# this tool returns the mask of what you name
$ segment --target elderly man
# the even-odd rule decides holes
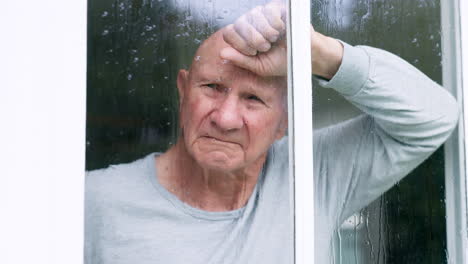
[[[284,137],[287,126],[286,103],[286,51],[283,37],[285,29],[283,7],[276,2],[252,10],[227,27],[215,33],[200,46],[189,70],[180,70],[177,81],[180,98],[180,118],[181,134],[177,143],[166,152],[153,154],[132,163],[113,166],[88,173],[86,185],[86,236],[85,255],[86,263],[291,263],[293,248],[292,224],[289,200],[287,141]],[[379,196],[424,160],[445,141],[457,123],[458,113],[456,102],[447,92],[410,65],[392,54],[371,47],[353,47],[312,31],[313,72],[322,78],[322,85],[334,89],[367,114],[357,118],[314,133],[316,233],[316,263],[330,263],[331,235],[344,219]]]

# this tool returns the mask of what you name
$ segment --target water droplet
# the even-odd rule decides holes
[[[127,77],[127,78],[129,81],[132,80],[133,76],[132,74],[128,74]]]
[[[414,38],[412,41],[412,43],[416,43],[418,41],[417,38]]]
[[[164,79],[167,80],[169,79],[168,76],[164,76]]]
[[[136,56],[133,60],[134,63],[137,63],[139,60],[138,56],[137,58]]]
[[[199,61],[201,57],[202,56],[196,56],[195,59],[195,61]]]
[[[152,26],[146,25],[145,28],[146,31],[150,31],[154,28]]]
[[[105,36],[109,34],[109,30],[105,30],[102,32],[102,36]]]
[[[101,16],[102,17],[107,17],[109,13],[106,11],[104,11]]]

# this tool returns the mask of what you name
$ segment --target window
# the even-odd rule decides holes
[[[89,1],[86,166],[88,170],[85,219],[85,259],[91,263],[95,261],[112,262],[115,255],[121,262],[144,262],[157,256],[158,260],[171,263],[180,263],[189,260],[207,263],[277,261],[291,264],[293,248],[293,226],[288,183],[288,166],[268,167],[268,161],[278,156],[272,152],[287,152],[286,138],[275,141],[277,132],[286,134],[287,123],[287,84],[285,76],[266,79],[255,77],[229,62],[220,59],[220,41],[210,36],[259,4],[264,5],[267,1],[251,1],[235,2],[219,0],[207,1]],[[148,173],[142,173],[143,169],[136,169],[119,180],[114,180],[121,168],[129,169],[141,163],[150,168]],[[243,202],[227,208],[220,201],[229,201],[231,193],[238,193]],[[278,203],[271,202],[267,211],[258,204],[259,197],[281,198]],[[241,164],[233,170],[226,169],[223,156],[236,165],[238,155],[242,158]],[[282,249],[267,255],[252,253],[252,245],[260,253],[272,248]],[[206,190],[218,197],[207,202],[201,198]],[[112,246],[127,241],[147,241],[143,243],[129,243],[124,249]],[[250,177],[258,177],[255,184],[244,183],[244,174]],[[141,208],[147,208],[145,215],[153,214],[155,218],[138,215]],[[285,37],[275,47],[286,50]],[[169,247],[161,237],[174,237]],[[132,188],[137,183],[151,188]],[[112,164],[121,164],[105,170],[94,170],[108,167]],[[242,183],[244,189],[234,189],[238,184]],[[235,186],[227,180],[232,178],[236,179]],[[228,106],[233,115],[225,115]],[[118,184],[126,179],[131,179],[127,184]],[[281,160],[287,161],[287,155],[283,153]],[[112,170],[111,177],[103,176]],[[259,171],[251,176],[251,169]],[[163,218],[161,212],[170,212]],[[263,165],[256,169],[259,160]],[[273,185],[284,186],[278,190]],[[100,223],[116,223],[109,226]],[[272,231],[264,235],[262,230]],[[94,246],[96,242],[102,250]],[[148,246],[155,250],[145,250]],[[156,234],[146,230],[155,230]]]
[[[2,95],[0,99],[0,118],[5,124],[0,135],[2,141],[3,179],[0,189],[1,205],[3,212],[1,250],[9,253],[2,258],[2,263],[82,263],[82,211],[85,146],[89,150],[97,146],[96,138],[85,138],[85,70],[86,8],[84,2],[74,4],[51,0],[46,2],[7,3],[0,19],[2,30],[10,40],[1,43],[2,57]],[[360,214],[349,219],[337,234],[335,255],[340,263],[362,263],[369,258],[380,263],[423,257],[435,262],[466,263],[466,211],[465,118],[443,149],[439,151],[391,191]],[[310,4],[315,28],[352,44],[368,44],[389,49],[415,64],[455,94],[461,105],[463,98],[463,77],[467,78],[466,66],[466,29],[462,20],[466,20],[467,4],[463,1],[408,1],[380,1],[329,1],[317,1]],[[151,141],[148,136],[161,131],[149,129],[151,121],[135,119],[132,114],[141,110],[125,109],[127,116],[119,122],[104,115],[87,118],[97,126],[99,119],[105,126],[121,122],[126,128],[113,130],[106,136],[128,140],[129,135],[140,134],[140,141],[132,147],[124,144],[110,144],[110,148],[126,149],[121,155],[102,155],[101,164],[129,161],[140,153],[149,152],[141,142],[163,149],[177,132],[164,127],[164,137],[169,138],[164,143]],[[414,207],[394,204],[391,195],[412,201],[412,194],[404,191],[416,174],[436,173],[440,176],[426,180],[421,187],[431,191],[420,196],[436,200],[423,202],[431,217],[424,217],[423,224],[432,236],[421,242],[402,239],[402,233],[395,232],[401,227],[392,213],[393,209],[419,215]],[[149,94],[153,81],[145,71],[168,72],[163,64],[147,65],[139,49],[135,52],[128,48],[119,62],[128,62],[129,68],[120,68],[106,64],[107,53],[100,58],[104,64],[96,67],[118,70],[121,79],[115,79],[116,85],[127,85],[138,81],[144,89],[120,91],[131,101],[133,96]],[[399,19],[423,25],[410,32],[410,27],[401,26],[398,36],[405,35],[401,42],[411,47],[418,45],[431,56],[407,50],[396,41],[385,41],[376,35],[364,36],[364,29],[374,30],[388,19],[392,23],[391,12],[398,13],[398,4],[403,15]],[[316,89],[314,84],[314,96],[327,100],[314,99],[314,129],[347,118],[350,112],[343,110],[342,114],[325,114],[322,120],[318,114],[335,104],[346,109],[342,101],[325,90]],[[136,43],[144,39],[140,34],[155,31],[150,28],[146,31],[128,33],[124,41]],[[356,31],[344,31],[347,19],[357,19],[361,28]],[[100,11],[95,14],[104,22],[112,12],[99,5]],[[112,32],[121,28],[100,28],[96,34],[112,37]],[[139,106],[151,116],[151,97]],[[144,18],[144,13],[123,11],[123,16]],[[399,250],[404,245],[414,245],[408,255],[403,255]],[[404,228],[413,230],[416,222],[413,216]],[[306,249],[309,244],[298,239],[295,246]],[[127,1],[142,6],[157,1]],[[170,116],[160,124],[175,122],[176,116]],[[217,18],[230,15],[222,11],[210,23],[216,23]],[[143,132],[136,133],[129,125],[139,126]],[[196,10],[186,8],[184,2],[174,1],[185,10]],[[103,166],[96,163],[88,162],[91,169]],[[436,223],[445,212],[445,224]],[[168,112],[177,110],[168,101]],[[181,34],[190,43],[197,40]],[[120,1],[113,8],[118,15]],[[379,232],[385,226],[391,226],[385,232]],[[113,107],[113,97],[106,106]],[[162,103],[156,110],[165,111]],[[171,45],[167,44],[160,48],[171,49]],[[89,3],[90,8],[101,3]],[[412,263],[427,263],[417,259]],[[172,27],[177,28],[178,23],[170,23]],[[373,11],[365,15],[371,6]],[[438,63],[442,56],[442,68]],[[163,81],[165,75],[157,76]],[[128,28],[137,27],[129,23]],[[296,196],[296,202],[303,198]],[[302,260],[296,257],[296,264]],[[439,181],[428,184],[429,180]]]

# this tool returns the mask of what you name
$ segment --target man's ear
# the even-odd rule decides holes
[[[179,94],[179,103],[182,104],[186,90],[189,85],[188,86],[189,77],[189,73],[187,70],[183,69],[179,70],[177,78],[177,86]]]

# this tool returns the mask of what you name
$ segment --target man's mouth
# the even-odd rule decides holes
[[[227,143],[231,144],[235,144],[240,145],[238,142],[222,139],[219,138],[206,135],[202,137],[207,139],[210,140],[211,140],[215,142]]]

